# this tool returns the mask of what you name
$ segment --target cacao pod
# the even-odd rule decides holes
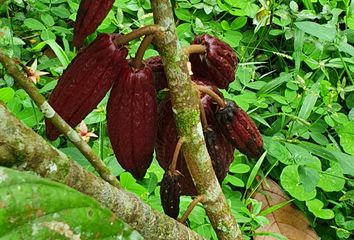
[[[155,89],[158,91],[168,87],[167,82],[166,76],[164,70],[164,69],[161,58],[160,56],[156,56],[150,58],[145,61],[145,65],[150,68],[151,68],[153,74]]]
[[[176,172],[174,173],[170,171],[166,171],[161,182],[160,189],[160,196],[163,209],[166,215],[167,215],[175,219],[177,219],[179,213],[179,209],[180,197],[182,192],[181,179],[183,177],[180,173]]]
[[[111,9],[115,0],[81,0],[79,8],[77,14],[76,20],[74,26],[74,38],[73,42],[74,46],[79,47],[81,46],[87,36],[94,32],[104,19]]]
[[[171,101],[168,99],[166,99],[159,104],[158,127],[156,145],[156,158],[161,167],[167,172],[172,161],[174,152],[178,141],[177,131],[173,115]],[[192,196],[197,194],[194,184],[186,164],[184,157],[182,153],[180,153],[177,162],[176,166],[176,170],[181,173],[181,178],[180,180],[182,188],[181,191],[181,195],[187,195]]]
[[[128,64],[126,59],[128,52],[127,48],[117,46],[112,42],[119,35],[113,35],[103,34],[98,36],[96,40],[87,47],[82,50],[73,60],[59,80],[56,86],[50,96],[48,102],[61,117],[73,128],[77,125],[93,110],[106,94],[120,73],[121,67]],[[55,140],[61,133],[46,119],[46,133],[49,140]]]
[[[107,106],[107,118],[108,134],[115,154],[118,161],[124,169],[130,172],[136,179],[142,179],[151,163],[155,143],[157,127],[157,108],[156,91],[153,84],[153,76],[150,68],[144,67],[138,70],[134,70],[128,66],[123,69],[117,82],[113,85]]]
[[[207,34],[195,36],[193,43],[191,44],[200,44],[205,45],[207,49],[205,54],[190,54],[190,61],[192,65],[192,70],[194,75],[208,78],[212,82],[218,87],[223,89],[227,88],[229,84],[235,79],[235,74],[236,68],[238,61],[236,56],[232,48],[226,43],[218,39]]]
[[[227,140],[222,134],[218,128],[215,116],[218,106],[209,95],[205,94],[201,94],[201,100],[204,110],[208,124],[208,128],[203,131],[206,144],[212,163],[215,173],[220,183],[221,183],[226,176],[229,170],[229,168],[234,158],[233,157],[234,147]],[[216,86],[206,80],[201,78],[197,78],[193,76],[193,80],[199,85],[207,86],[213,91],[223,98],[222,93],[218,90]]]
[[[225,108],[219,109],[216,114],[216,118],[219,128],[225,137],[242,153],[252,158],[257,158],[261,156],[263,152],[263,142],[262,137],[254,122],[250,118],[245,111],[244,111],[231,100],[227,100],[227,104]]]

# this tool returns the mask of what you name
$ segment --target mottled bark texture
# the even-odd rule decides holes
[[[176,33],[176,29],[170,0],[151,0],[155,23],[161,26],[160,30],[155,36],[155,43],[161,56],[164,65],[172,100],[173,110],[179,135],[185,138],[186,141],[183,147],[183,152],[190,172],[199,194],[205,196],[204,205],[207,214],[217,234],[219,239],[234,239],[241,240],[242,236],[236,221],[230,210],[219,184],[212,167],[211,161],[205,143],[199,115],[199,99],[197,89],[192,85],[187,66],[188,56],[184,52],[178,41]]]
[[[159,213],[143,202],[133,194],[121,189],[116,188],[83,168],[46,142],[43,138],[38,135],[29,128],[25,126],[10,113],[7,110],[4,105],[0,104],[0,166],[16,166],[19,170],[32,171],[46,178],[63,183],[77,190],[94,198],[104,206],[110,209],[119,218],[127,223],[141,234],[146,239],[161,239],[165,240],[169,239],[173,240],[178,239],[205,239],[183,225],[163,214]]]

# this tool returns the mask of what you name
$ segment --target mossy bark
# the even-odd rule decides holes
[[[184,52],[178,41],[171,4],[169,0],[151,0],[155,23],[160,25],[160,31],[155,34],[155,43],[161,56],[164,65],[171,97],[174,114],[178,131],[180,137],[184,137],[186,141],[182,150],[187,162],[187,165],[197,189],[198,193],[205,196],[204,206],[207,214],[217,234],[219,239],[242,239],[242,235],[235,219],[230,210],[219,184],[212,167],[211,161],[205,144],[202,127],[200,120],[198,91],[192,84],[187,65],[188,57]]]
[[[46,178],[63,183],[77,190],[94,198],[104,206],[110,209],[118,217],[135,229],[146,239],[156,240],[157,239],[170,240],[181,239],[205,239],[183,225],[165,215],[158,212],[146,204],[133,194],[122,189],[118,189],[102,179],[89,172],[83,168],[46,142],[42,137],[38,135],[29,128],[25,126],[0,103],[0,166],[12,166],[18,169],[28,171],[32,171]]]

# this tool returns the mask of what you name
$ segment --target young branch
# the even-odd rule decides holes
[[[174,239],[189,240],[202,240],[204,238],[173,219],[156,211],[133,194],[121,189],[114,187],[92,173],[79,166],[75,161],[69,160],[67,156],[53,147],[31,129],[24,125],[0,103],[0,166],[16,166],[19,170],[32,171],[44,177],[67,185],[81,192],[94,198],[104,206],[111,210],[114,214],[140,233],[145,239],[176,240]]]
[[[48,103],[43,95],[40,94],[37,88],[33,85],[31,80],[24,75],[18,68],[15,62],[9,57],[0,51],[0,61],[9,74],[14,78],[16,82],[20,87],[24,89],[44,115],[45,117],[49,119],[54,126],[70,140],[89,161],[93,166],[102,178],[114,186],[120,188],[118,180],[113,176],[100,158],[95,154],[87,143],[81,138],[79,134],[66,123],[54,110]]]
[[[190,45],[184,48],[184,52],[187,56],[188,55],[196,53],[201,54],[205,53],[207,49],[206,46],[199,44],[194,44]]]
[[[199,202],[203,202],[204,201],[204,197],[205,196],[201,195],[193,199],[193,200],[190,204],[187,209],[184,213],[183,215],[179,220],[179,222],[183,223],[185,222],[192,211]]]
[[[199,91],[208,95],[215,101],[216,101],[220,108],[222,108],[226,107],[226,104],[224,100],[217,94],[208,87],[206,86],[197,85],[197,87]]]
[[[198,90],[192,85],[187,65],[188,57],[184,52],[178,41],[176,33],[176,29],[170,0],[151,0],[155,23],[161,25],[161,31],[157,32],[154,39],[162,60],[167,78],[178,132],[180,137],[185,137],[186,141],[182,148],[183,153],[189,170],[199,195],[204,195],[205,198],[203,202],[204,207],[212,225],[219,239],[226,239],[239,240],[243,239],[240,230],[223,194],[220,186],[213,170],[209,154],[206,147],[200,120],[199,103]]]
[[[140,45],[138,49],[135,57],[133,61],[133,64],[134,68],[138,69],[141,67],[144,55],[146,50],[151,43],[154,37],[154,34],[149,34],[151,35],[146,35]]]

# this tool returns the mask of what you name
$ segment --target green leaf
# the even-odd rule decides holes
[[[309,211],[313,213],[316,217],[323,219],[330,219],[334,218],[334,212],[330,209],[323,209],[324,205],[323,202],[318,199],[314,199],[310,201],[306,201],[306,206],[308,207]]]
[[[315,159],[308,150],[298,145],[287,143],[285,143],[286,148],[287,148],[290,153],[290,157],[291,156],[289,160],[292,164],[305,165],[311,163],[315,161]]]
[[[6,103],[12,100],[15,94],[15,92],[12,88],[8,87],[4,87],[6,88],[0,88],[0,101],[4,101],[2,102]]]
[[[230,165],[230,169],[229,171],[233,173],[236,173],[241,174],[246,173],[250,171],[250,167],[246,164],[244,164],[233,162],[231,166]]]
[[[245,185],[243,181],[239,178],[232,175],[227,175],[227,176],[224,181],[224,183],[229,183],[234,186],[237,187],[244,187]]]
[[[301,183],[300,178],[298,172],[298,165],[293,165],[289,166],[286,166],[283,170],[280,177],[281,184],[286,191],[293,197],[301,201],[304,201],[313,199],[316,195],[316,190],[314,189],[313,191],[309,192],[305,191],[304,185],[302,184]]]
[[[189,23],[190,21],[191,23],[192,18],[192,14],[190,13],[188,9],[181,8],[177,8],[176,10],[175,8],[175,13],[178,19],[182,20]]]
[[[26,239],[30,236],[34,239],[89,239],[93,236],[100,236],[100,239],[116,239],[120,238],[129,239],[141,239],[136,232],[131,232],[122,221],[117,219],[115,215],[107,209],[103,207],[93,199],[64,185],[49,181],[30,174],[0,167],[0,202],[2,207],[0,209],[0,238],[5,239]],[[60,231],[58,229],[65,229],[65,233]]]
[[[342,170],[339,164],[337,163],[332,163],[330,168],[320,174],[320,179],[318,183],[318,187],[322,188],[323,190],[327,192],[340,191],[344,188],[345,182],[345,181]]]
[[[316,37],[320,39],[321,40],[332,42],[335,40],[336,36],[336,30],[334,27],[324,26],[326,25],[321,25],[317,23],[308,21],[303,21],[305,22],[296,22],[295,25],[300,29],[308,34]]]
[[[320,176],[318,172],[314,169],[309,167],[303,166],[299,166],[298,171],[301,184],[303,185],[306,192],[310,192],[314,190],[316,187],[320,179]]]
[[[246,184],[246,189],[249,189],[253,182],[260,168],[262,163],[263,163],[263,159],[264,161],[266,154],[267,156],[267,152],[266,150],[258,160],[256,164],[253,168],[250,174]]]
[[[70,61],[69,59],[62,48],[52,39],[49,39],[45,41],[51,48],[54,52],[58,58],[64,68],[65,68],[69,65]]]
[[[349,122],[338,129],[338,133],[340,140],[340,144],[345,152],[354,156],[354,121],[349,121]]]
[[[292,78],[292,74],[288,73],[286,74],[281,74],[281,76],[272,80],[265,85],[258,91],[257,95],[259,96],[262,94],[269,93],[273,91],[279,87],[284,83],[290,81]]]
[[[54,25],[55,24],[54,20],[52,16],[48,14],[43,14],[42,16],[41,14],[41,19],[46,26],[50,27]]]
[[[30,29],[35,31],[38,30],[45,30],[46,28],[41,22],[35,19],[31,18],[28,18],[24,20],[24,25],[28,27]]]

